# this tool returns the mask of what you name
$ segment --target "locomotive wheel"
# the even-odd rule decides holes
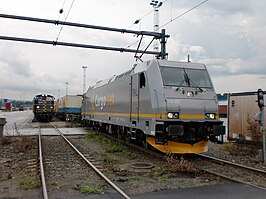
[[[131,138],[130,133],[127,133],[125,136],[125,140],[127,143],[131,143]]]

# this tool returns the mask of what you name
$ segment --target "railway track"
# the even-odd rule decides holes
[[[77,164],[75,165],[71,165],[69,169],[74,169],[71,167],[79,167],[82,163],[76,163],[79,161],[82,159],[84,164],[85,161],[85,165],[90,166],[96,174],[124,198],[129,199],[131,198],[125,193],[117,186],[97,168],[87,157],[86,154],[82,154],[60,131],[60,130],[56,128],[53,124],[50,124],[54,129],[60,136],[61,141],[57,141],[59,145],[57,149],[53,148],[53,155],[55,155],[48,158],[43,158],[48,155],[46,151],[44,150],[49,150],[50,145],[49,144],[48,140],[44,142],[44,140],[41,135],[41,130],[39,127],[39,150],[40,168],[41,178],[43,190],[43,197],[44,199],[48,199],[48,195],[49,186],[47,182],[47,172],[54,172],[54,175],[58,175],[63,177],[62,171],[63,169],[67,169],[67,164],[71,163],[75,163]],[[55,170],[52,165],[54,161],[60,161],[60,158],[65,160],[64,161],[66,162],[61,163],[63,168],[60,168],[60,173],[56,172],[59,170]],[[61,143],[63,138],[65,140],[65,144]],[[68,145],[68,150],[63,145]],[[73,156],[71,158],[71,160],[69,156]],[[65,156],[67,153],[68,157]],[[45,167],[49,167],[47,168],[45,170]],[[44,143],[46,143],[46,147],[45,145]],[[60,153],[57,155],[55,154]],[[70,171],[65,171],[68,172]]]
[[[212,175],[218,176],[227,180],[244,184],[264,190],[266,190],[266,171],[254,168],[224,160],[212,157],[202,154],[197,154],[196,156],[201,158],[200,161],[196,161],[195,165],[198,169],[203,171]],[[132,147],[138,150],[149,154],[153,156],[161,159],[165,159],[165,155],[154,151],[148,150],[142,147],[132,144],[109,135],[104,133],[99,133],[107,137],[122,143],[130,147]]]
[[[250,167],[225,160],[217,158],[202,154],[197,154],[196,156],[202,158],[197,163],[199,164],[199,168],[204,171],[211,174],[216,175],[225,179],[232,181],[249,185],[255,187],[259,189],[266,190],[266,171]]]

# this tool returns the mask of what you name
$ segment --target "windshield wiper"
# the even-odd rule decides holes
[[[185,81],[185,79],[183,79],[178,85],[176,89],[177,92],[182,86]]]
[[[195,87],[201,92],[203,92],[203,89],[197,85],[194,81],[190,80]]]
[[[194,81],[189,78],[185,70],[184,71],[184,75],[185,79],[188,84],[189,88],[190,86],[190,82],[201,92],[203,92],[203,89],[197,85]]]
[[[184,71],[184,76],[185,80],[187,83],[188,87],[190,87],[190,80],[185,70]]]

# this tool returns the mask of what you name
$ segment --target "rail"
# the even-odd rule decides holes
[[[128,199],[132,199],[125,193],[109,179],[99,170],[80,152],[67,138],[63,135],[61,131],[52,124],[50,122],[50,124],[58,133],[59,134],[63,137],[66,142],[76,151],[89,166],[101,177],[112,187],[121,195],[125,198]]]
[[[40,168],[41,178],[43,193],[43,197],[44,199],[48,199],[48,196],[46,183],[44,171],[43,160],[42,155],[42,151],[41,136],[41,130],[39,126],[39,137],[38,135],[39,139],[39,154]]]
[[[236,167],[241,169],[245,169],[247,171],[255,172],[259,174],[265,175],[266,173],[266,171],[258,169],[243,165],[235,163],[225,160],[217,158],[202,154],[197,154],[198,157],[202,157],[208,160],[216,161],[217,163],[221,163]],[[200,168],[201,170],[206,172],[223,178],[228,180],[244,184],[254,187],[258,188],[259,189],[266,190],[266,187],[254,184],[255,183],[247,182],[247,180],[243,180],[233,177],[228,176],[220,173],[218,172],[212,171],[208,169],[202,168]]]
[[[266,171],[264,170],[259,169],[251,167],[244,165],[239,164],[225,160],[213,157],[203,154],[197,154],[198,156],[209,159],[220,162],[234,166],[239,167],[253,171],[260,173],[266,174]]]

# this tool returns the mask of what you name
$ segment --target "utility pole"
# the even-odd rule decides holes
[[[25,109],[25,92],[23,92],[23,109]]]
[[[150,5],[152,5],[154,9],[154,25],[153,29],[154,27],[153,31],[155,32],[159,32],[159,8],[162,6],[163,2],[154,0],[152,0],[150,3]],[[154,51],[158,52],[159,50],[159,44],[158,40],[155,40],[154,43]]]
[[[68,94],[68,82],[65,82],[66,86],[66,97]]]
[[[86,72],[87,66],[82,66],[83,70],[83,95],[85,93],[86,89]]]

